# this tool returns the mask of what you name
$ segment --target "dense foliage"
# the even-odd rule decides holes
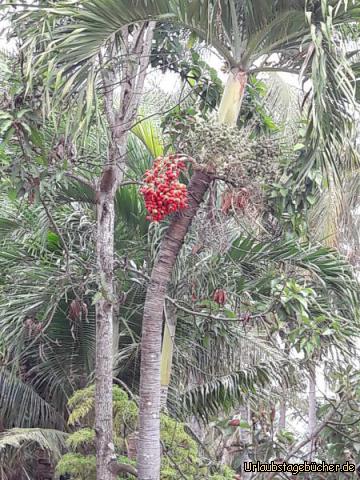
[[[93,0],[86,2],[39,2],[39,8],[22,9],[15,5],[4,10],[9,21],[8,34],[17,43],[13,50],[0,55],[0,479],[13,480],[55,478],[81,480],[96,479],[97,432],[96,428],[97,336],[99,305],[110,304],[113,310],[112,379],[113,457],[118,479],[136,475],[138,443],[141,439],[141,355],[149,293],[163,293],[160,364],[161,368],[161,480],[241,479],[244,461],[360,463],[358,343],[359,339],[358,226],[359,193],[357,124],[359,59],[357,37],[360,3],[339,1],[239,2],[230,0],[202,2],[147,0],[109,2]],[[109,292],[106,275],[99,266],[99,204],[114,185],[110,159],[118,154],[122,180],[114,188],[113,290]],[[231,126],[218,120],[235,110],[237,94],[230,95],[231,82],[224,87],[214,63],[214,48],[226,62],[225,69],[230,76],[241,64],[240,79],[245,81],[241,109]],[[143,75],[137,41],[149,26],[139,21],[157,20],[150,50],[145,87],[131,96],[132,80]],[[155,274],[159,259],[173,264],[166,289]],[[210,180],[200,199],[193,187],[198,172]],[[289,85],[290,78],[279,75],[282,70],[301,78],[304,89]],[[190,219],[184,238],[176,237],[176,226]],[[162,87],[176,74],[179,82],[169,94]],[[128,105],[137,119],[125,126]],[[179,247],[174,259],[165,243]],[[115,128],[124,127],[121,145]],[[139,71],[130,70],[139,62]]]

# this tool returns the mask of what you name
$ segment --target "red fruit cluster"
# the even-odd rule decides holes
[[[226,301],[227,297],[226,291],[222,289],[216,289],[213,294],[213,301],[219,304],[220,305],[224,305]]]
[[[188,207],[188,198],[186,186],[178,181],[181,171],[185,170],[186,166],[184,162],[184,158],[180,155],[170,155],[166,157],[158,157],[154,162],[153,168],[145,172],[145,176],[144,181],[146,185],[140,189],[145,201],[146,208],[149,214],[146,218],[151,221],[159,222],[166,216],[177,211]]]

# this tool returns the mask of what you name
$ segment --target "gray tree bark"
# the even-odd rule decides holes
[[[119,109],[115,109],[113,93],[118,75],[109,69],[102,68],[105,110],[111,134],[107,163],[104,167],[97,188],[96,196],[97,204],[97,232],[96,245],[99,298],[96,303],[96,366],[95,415],[97,480],[113,480],[122,465],[116,466],[116,458],[114,453],[113,436],[112,384],[113,370],[114,336],[113,338],[114,308],[116,301],[114,294],[114,235],[115,213],[115,193],[122,179],[125,168],[126,150],[129,131],[136,117],[149,61],[154,27],[154,22],[136,27],[130,36],[127,28],[123,33],[123,49],[129,58],[121,73],[121,101]],[[113,49],[105,51],[106,61],[111,60]],[[100,66],[103,67],[103,58],[100,54],[99,59]]]
[[[96,383],[95,406],[95,424],[97,443],[97,480],[112,480],[113,476],[108,467],[114,457],[113,432],[112,393],[113,352],[112,350],[113,336],[113,264],[114,252],[113,248],[114,236],[114,195],[116,190],[118,177],[115,168],[104,170],[98,192],[97,215],[97,263],[101,298],[96,303]]]

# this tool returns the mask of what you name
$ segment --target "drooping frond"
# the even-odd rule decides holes
[[[330,246],[338,248],[347,256],[351,263],[357,266],[357,260],[360,249],[359,224],[359,217],[358,213],[359,203],[359,174],[350,172],[344,175],[341,185],[335,181],[331,182],[327,189],[319,193],[317,200],[313,208],[309,214],[309,220],[313,228],[314,235],[316,239]]]
[[[308,12],[312,44],[309,49],[312,74],[311,79],[310,101],[308,111],[308,125],[305,139],[306,146],[299,160],[302,175],[306,174],[313,166],[332,173],[336,180],[340,179],[340,168],[352,166],[357,160],[354,138],[355,86],[354,75],[346,56],[345,46],[341,38],[336,39],[336,32],[332,17],[332,7],[323,5],[323,20],[319,23],[314,12]]]
[[[220,411],[225,412],[242,403],[252,394],[258,393],[264,388],[271,385],[274,380],[271,375],[277,372],[279,365],[272,365],[270,361],[265,363],[247,367],[224,376],[211,377],[199,385],[190,386],[181,397],[183,404],[184,412],[188,415],[192,414],[199,415],[203,420],[208,421],[210,417],[219,413]],[[178,400],[174,391],[170,398],[170,408]]]
[[[286,263],[290,266],[307,271],[322,285],[336,293],[339,299],[342,298],[344,306],[346,303],[350,308],[355,308],[358,294],[358,285],[353,270],[347,261],[333,249],[301,242],[294,240],[285,240],[278,242],[260,242],[248,237],[240,237],[234,244],[229,253],[230,257],[235,261],[240,262],[243,266],[244,270],[250,273],[253,263],[260,264],[260,262],[277,262]]]
[[[29,445],[33,443],[37,444],[39,447],[53,453],[54,456],[58,458],[65,447],[65,441],[68,435],[64,432],[51,429],[30,428],[28,429],[15,428],[2,432],[0,435],[0,458],[6,459],[7,449],[24,447],[25,444]]]
[[[46,428],[51,427],[64,428],[64,420],[49,403],[44,400],[31,386],[23,382],[18,378],[8,372],[3,368],[0,372],[0,416],[3,420],[5,428],[10,428],[15,426],[23,428],[36,427]]]
[[[67,434],[58,430],[32,428],[26,429],[15,428],[0,433],[0,477],[5,480],[9,478],[19,478],[25,475],[25,478],[33,478],[36,473],[36,465],[38,452],[41,450],[46,453],[47,458],[55,462],[59,459],[66,448],[65,442]]]

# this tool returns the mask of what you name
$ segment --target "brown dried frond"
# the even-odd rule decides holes
[[[83,302],[77,299],[73,299],[75,300],[72,300],[69,307],[68,314],[69,318],[73,321],[75,321],[79,320],[82,316],[86,318],[88,313],[88,309],[87,305]]]
[[[226,215],[230,214],[231,210],[244,212],[248,205],[251,199],[251,191],[244,187],[237,189],[233,188],[227,190],[223,193],[222,198],[221,212]]]

